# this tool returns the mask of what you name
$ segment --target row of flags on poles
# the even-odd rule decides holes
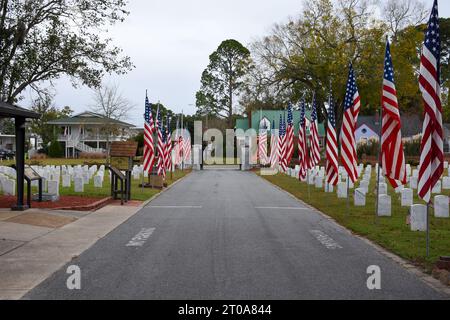
[[[438,5],[435,0],[428,23],[421,55],[419,82],[424,104],[425,119],[423,124],[418,189],[418,195],[428,203],[431,197],[431,190],[440,178],[444,170],[442,113],[440,79],[440,55],[441,47],[440,43]],[[381,104],[382,108],[381,147],[380,160],[383,172],[394,188],[406,184],[406,170],[401,131],[401,120],[394,78],[394,71],[389,40],[387,40],[385,54]],[[352,64],[350,64],[345,96],[342,125],[340,135],[340,157],[341,163],[353,183],[358,180],[356,143],[355,132],[358,118],[361,107],[361,101]],[[278,135],[275,130],[275,122],[273,121],[271,131],[271,149],[270,156],[267,155],[267,129],[260,131],[260,145],[258,151],[261,164],[268,165],[272,168],[285,172],[291,161],[294,150],[292,105],[288,104],[287,123],[283,115],[280,115]],[[298,137],[299,163],[299,179],[303,181],[307,178],[307,171],[318,165],[321,159],[318,130],[316,97],[313,97],[311,119],[309,126],[309,141],[306,133],[307,125],[305,117],[305,100],[300,101],[300,116]],[[326,130],[326,179],[329,184],[337,185],[339,174],[339,155],[334,101],[330,87],[329,100],[327,114],[328,122]]]
[[[143,161],[144,171],[148,173],[152,172],[156,164],[157,175],[166,177],[167,171],[170,171],[174,165],[179,167],[191,157],[191,141],[190,134],[183,128],[183,124],[178,117],[174,139],[172,139],[172,134],[170,124],[170,117],[166,116],[166,126],[164,124],[159,104],[156,113],[156,123],[153,119],[152,106],[146,94],[145,102],[144,125],[144,144]],[[175,151],[174,160],[172,158],[173,151]],[[156,133],[156,145],[154,138]]]

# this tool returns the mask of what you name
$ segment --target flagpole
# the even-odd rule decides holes
[[[380,179],[381,168],[382,158],[382,129],[383,107],[383,102],[381,102],[381,104],[379,112],[379,122],[380,120],[379,127],[379,139],[378,158],[377,181],[377,188],[376,197],[375,202],[376,200],[375,224],[377,224],[378,220],[379,201]],[[385,51],[387,50],[388,36],[386,36],[386,42]],[[383,97],[383,93],[382,91],[382,95]]]
[[[426,224],[426,257],[428,258],[429,256],[430,244],[429,219],[429,215],[431,200],[427,203]]]
[[[383,118],[382,105],[379,112],[380,117],[379,122],[380,120],[379,142],[378,159],[377,180],[377,184],[376,203],[375,222],[377,225],[378,219],[379,200],[380,182],[381,165],[382,159],[382,149],[381,142],[382,136],[381,138],[382,132],[382,116]]]
[[[350,202],[349,191],[350,187],[349,189],[350,181],[348,174],[347,177],[347,215],[349,215],[349,211],[350,205],[349,200]]]

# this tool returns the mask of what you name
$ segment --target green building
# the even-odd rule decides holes
[[[275,129],[279,129],[280,115],[285,117],[287,120],[287,111],[283,110],[256,110],[251,113],[250,117],[237,119],[235,128],[244,130],[253,129],[257,131],[265,125],[270,125],[270,129],[272,127],[272,123],[275,122]],[[294,135],[297,137],[299,128],[300,116],[300,110],[293,110]],[[325,145],[324,144],[325,134],[325,128],[323,123],[319,123],[318,128],[319,138],[321,146]],[[311,111],[306,110],[306,114],[307,124],[311,118]],[[307,128],[307,135],[309,135],[309,132]]]

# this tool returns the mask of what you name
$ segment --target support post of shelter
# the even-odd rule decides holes
[[[16,179],[17,187],[17,204],[11,210],[18,211],[22,211],[28,209],[28,206],[24,204],[24,176],[25,154],[25,118],[21,117],[16,117],[15,120],[16,147],[16,163],[17,181]]]

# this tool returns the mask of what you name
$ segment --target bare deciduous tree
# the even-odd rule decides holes
[[[118,135],[120,128],[117,123],[117,121],[122,121],[127,119],[129,113],[135,106],[130,101],[123,97],[122,93],[120,92],[117,83],[112,85],[106,85],[94,90],[93,99],[93,104],[90,106],[90,110],[105,117],[105,122],[101,130],[102,133],[106,135],[107,146],[107,152],[109,157],[110,136],[114,135]]]
[[[409,25],[417,25],[423,23],[427,15],[427,11],[423,2],[419,0],[387,0],[383,8],[383,17],[386,21],[393,35],[394,39],[397,37],[398,32],[404,28]]]

